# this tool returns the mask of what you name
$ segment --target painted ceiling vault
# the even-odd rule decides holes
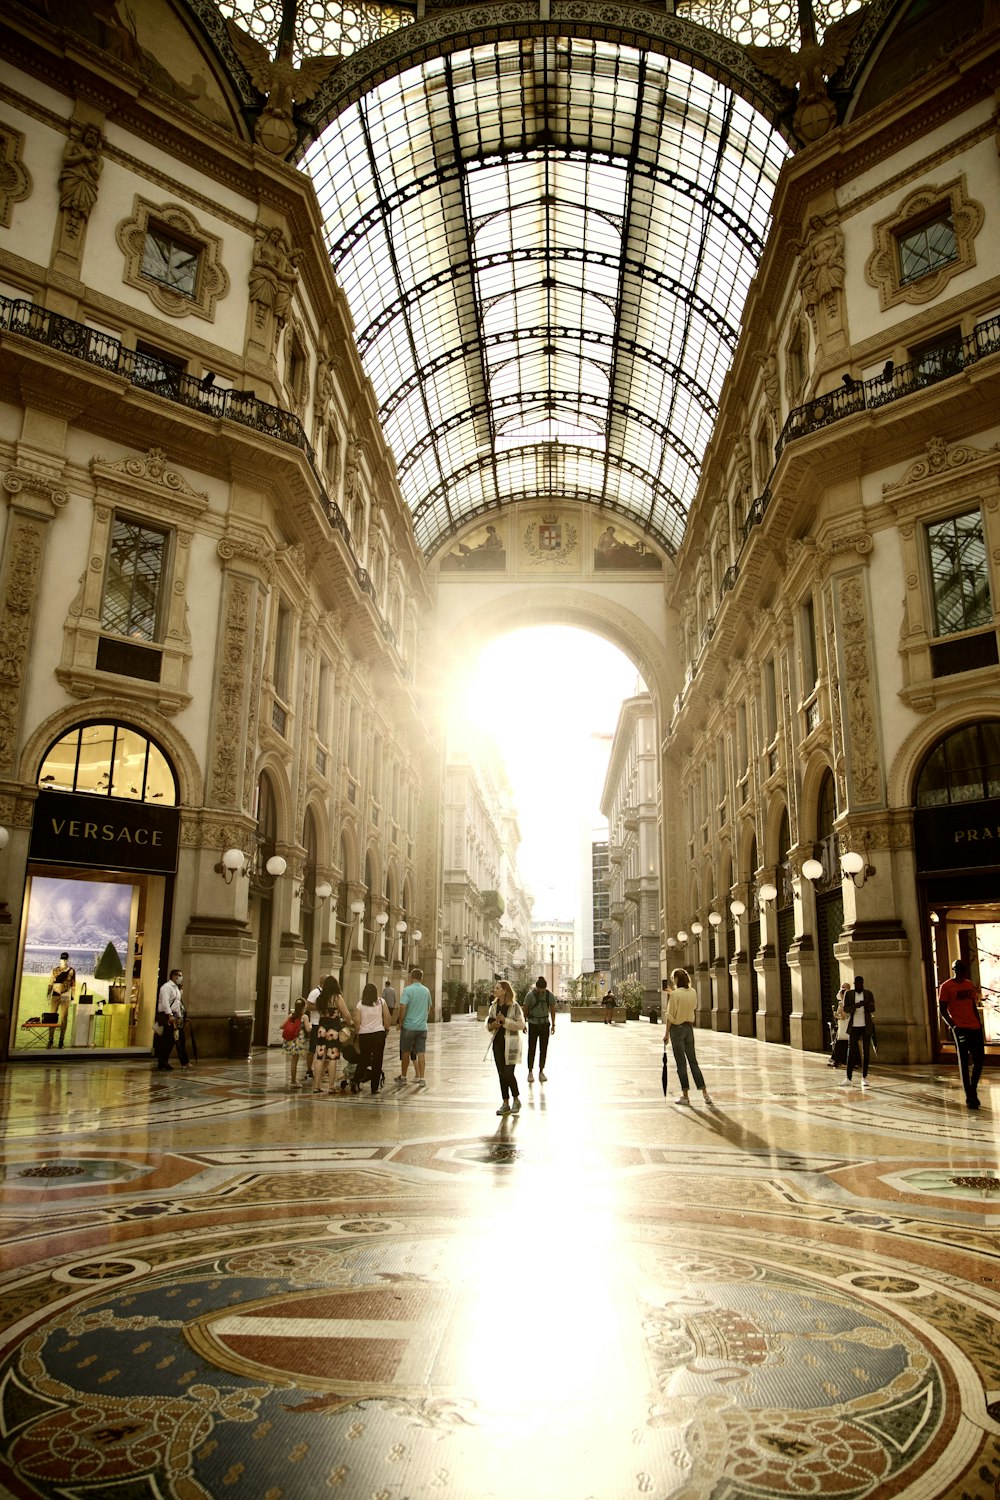
[[[787,123],[691,57],[551,30],[548,34],[489,40],[406,66],[332,111],[299,158],[318,190],[332,267],[350,303],[358,346],[421,546],[431,556],[470,520],[518,500],[586,502],[625,517],[672,554],[680,543],[739,333],[747,293],[765,243],[778,173],[790,150]],[[359,64],[365,48],[398,47],[416,16],[408,6],[346,6],[306,0],[297,7],[230,0],[217,8],[276,56],[283,45],[303,60],[338,56]],[[672,25],[714,29],[716,46],[762,45],[787,49],[805,37],[795,6],[752,8],[743,0],[703,0]],[[807,21],[814,37],[856,7],[856,0],[833,0]]]

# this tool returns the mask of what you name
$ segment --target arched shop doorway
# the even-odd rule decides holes
[[[267,863],[276,855],[277,821],[277,805],[273,787],[267,772],[261,772],[257,789],[257,824],[254,850],[248,870],[251,895],[251,919],[257,944],[257,964],[253,1038],[254,1045],[267,1045],[269,1022],[269,977],[275,970],[272,951],[273,943],[274,887],[275,877],[268,872]]]
[[[951,963],[958,958],[966,960],[972,980],[980,986],[984,1000],[983,1016],[988,1055],[1000,1058],[1000,720],[988,720],[953,730],[932,748],[918,772],[915,794],[914,842],[923,931],[931,936],[924,946],[928,989],[938,1056],[953,1052],[950,1036],[940,1023],[935,1002],[936,988],[948,976]]]
[[[158,984],[167,971],[173,886],[177,860],[179,817],[176,774],[165,752],[141,731],[121,722],[86,722],[73,727],[51,745],[42,762],[33,817],[16,973],[10,1051],[15,1057],[49,1047],[91,1052],[149,1050]],[[51,994],[51,978],[72,969],[73,984],[63,983],[62,1003]]]

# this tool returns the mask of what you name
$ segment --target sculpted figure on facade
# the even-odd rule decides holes
[[[272,312],[277,328],[283,326],[299,280],[298,263],[301,253],[291,249],[281,227],[259,225],[256,231],[252,266],[249,279],[249,294],[258,327],[262,327],[268,313]]]
[[[294,120],[294,105],[312,99],[328,76],[340,65],[340,58],[322,57],[305,58],[297,67],[294,63],[291,40],[281,42],[277,57],[273,59],[266,48],[230,19],[226,26],[233,46],[256,88],[266,96],[266,104],[256,125],[255,140],[266,150],[277,156],[284,156],[296,144],[297,130]]]
[[[788,88],[797,90],[797,104],[792,123],[800,138],[807,142],[816,141],[828,133],[837,123],[837,110],[828,93],[826,81],[845,61],[864,14],[863,9],[842,18],[826,28],[821,42],[811,38],[804,39],[796,53],[787,45],[765,47],[747,46],[746,51],[761,70]]]
[[[769,410],[776,427],[778,426],[780,411],[780,383],[776,350],[772,347],[766,352],[758,355],[762,373],[762,379]]]
[[[96,201],[103,164],[101,156],[102,140],[100,131],[95,124],[75,121],[71,124],[58,183],[59,206],[67,221],[67,231],[75,236],[88,219]]]
[[[834,315],[846,280],[844,235],[837,223],[819,215],[813,215],[808,222],[805,235],[797,247],[801,262],[798,285],[808,314],[814,322],[817,308],[820,304],[832,304],[828,310]]]

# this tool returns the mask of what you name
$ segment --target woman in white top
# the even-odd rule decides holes
[[[669,997],[666,1010],[664,1040],[670,1039],[682,1091],[675,1103],[686,1105],[690,1104],[688,1076],[689,1065],[695,1084],[702,1092],[705,1104],[712,1104],[696,1057],[693,1024],[696,1011],[696,997],[690,986],[690,976],[686,970],[679,968],[673,971],[671,976],[674,988]]]
[[[359,1085],[370,1077],[372,1096],[377,1095],[381,1081],[383,1056],[387,1032],[391,1024],[391,1017],[385,1000],[380,997],[374,984],[368,983],[363,988],[361,1000],[355,1010],[354,1018],[357,1031],[360,1059],[353,1083]]]

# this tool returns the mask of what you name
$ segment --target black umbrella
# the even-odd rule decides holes
[[[663,1051],[662,1068],[661,1077],[663,1093],[665,1097],[668,1089],[668,1057],[666,1043],[664,1043]]]

